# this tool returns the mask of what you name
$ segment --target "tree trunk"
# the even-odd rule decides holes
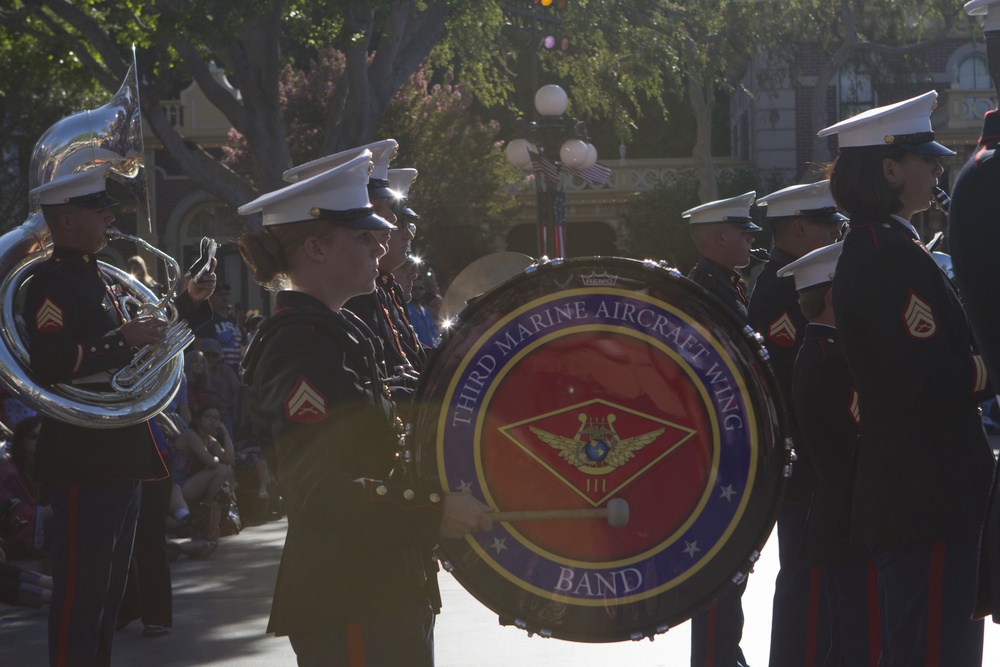
[[[688,74],[688,94],[695,117],[696,123],[696,139],[692,155],[699,178],[699,198],[703,204],[718,198],[718,183],[711,152],[712,134],[712,115],[715,99],[715,92],[712,84],[706,84],[696,76]]]

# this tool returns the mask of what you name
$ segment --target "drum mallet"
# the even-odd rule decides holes
[[[612,498],[605,507],[590,509],[562,509],[540,510],[506,511],[499,511],[493,512],[488,515],[493,521],[505,521],[509,522],[524,521],[555,520],[578,520],[583,519],[606,518],[609,525],[615,528],[623,527],[629,523],[629,507],[627,502],[620,498]]]

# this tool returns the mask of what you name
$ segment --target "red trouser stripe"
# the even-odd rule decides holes
[[[63,665],[67,664],[68,657],[67,653],[69,629],[72,613],[77,582],[78,534],[79,488],[77,484],[70,484],[68,491],[68,527],[67,574],[66,593],[60,616],[56,655],[56,665]]]
[[[868,624],[868,635],[870,667],[878,667],[881,651],[881,635],[878,602],[878,570],[874,563],[870,562],[867,569]]]
[[[816,661],[819,608],[822,584],[822,569],[813,565],[810,569],[810,587],[807,616],[806,655],[806,667],[815,667]]]
[[[348,653],[348,663],[349,667],[365,667],[365,648],[364,643],[363,628],[360,623],[351,623],[346,626]]]
[[[943,541],[936,541],[931,543],[928,584],[928,605],[927,632],[925,654],[925,667],[939,667],[941,663],[941,646],[944,576],[945,546]]]
[[[716,626],[717,604],[713,604],[708,611],[706,623],[705,648],[705,660],[706,667],[713,667],[715,663],[714,654],[714,646],[716,638]]]

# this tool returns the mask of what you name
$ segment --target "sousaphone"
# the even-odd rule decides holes
[[[23,292],[35,267],[51,255],[52,241],[37,198],[31,199],[29,219],[0,238],[0,286],[3,328],[0,338],[0,381],[12,394],[35,409],[55,419],[87,427],[112,428],[141,423],[163,410],[176,394],[183,374],[180,352],[195,339],[188,324],[180,319],[171,302],[183,275],[177,262],[140,238],[108,229],[108,237],[133,241],[166,261],[170,290],[161,298],[125,271],[101,261],[97,264],[108,279],[121,285],[127,296],[121,300],[126,317],[144,315],[158,316],[170,322],[164,344],[142,348],[130,364],[106,378],[112,389],[105,392],[71,384],[43,385],[35,381],[30,371],[29,355],[18,318]],[[105,106],[72,114],[50,127],[37,143],[30,164],[29,183],[31,190],[56,178],[111,164],[108,177],[122,184],[137,199],[137,220],[148,219],[149,208],[146,188],[139,93],[134,51],[133,62],[119,91]]]

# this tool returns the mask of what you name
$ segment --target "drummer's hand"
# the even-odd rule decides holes
[[[467,492],[452,492],[446,494],[440,532],[443,537],[454,539],[460,538],[469,533],[479,529],[490,532],[493,524],[488,512],[494,511]]]

